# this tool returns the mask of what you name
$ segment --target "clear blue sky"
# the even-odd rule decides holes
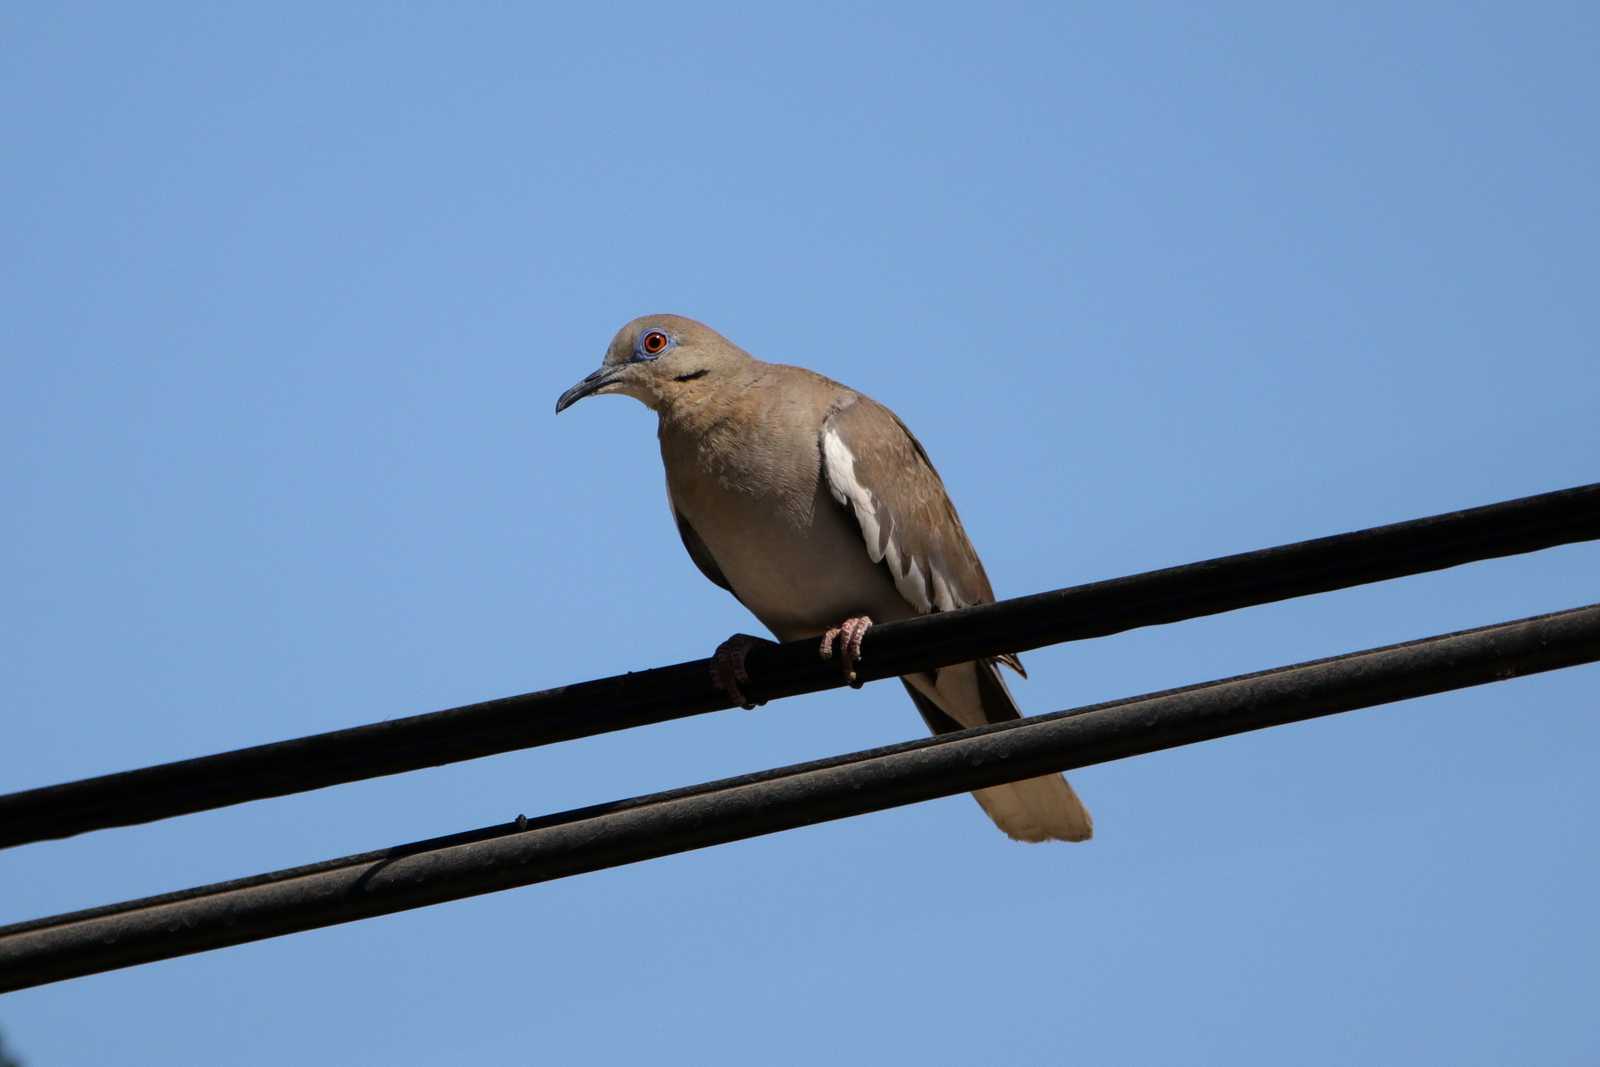
[[[554,418],[555,395],[596,364],[615,327],[644,311],[678,311],[706,320],[760,356],[811,365],[894,406],[930,448],[1002,595],[1030,592],[1599,480],[1600,16],[1594,4],[1262,4],[947,7],[460,5],[7,5],[0,13],[1,514],[0,791],[24,788],[702,656],[752,620],[687,561],[666,512],[651,416],[632,401],[604,398]],[[1109,765],[1074,776],[1098,823],[1092,845],[1024,847],[1004,840],[965,796],[545,885],[0,997],[0,1032],[30,1067],[124,1063],[920,1062],[1581,1064],[1600,1060],[1594,1021],[1600,669],[1588,667]],[[0,854],[0,922],[78,908],[916,736],[921,722],[892,682]],[[1600,548],[1590,544],[1033,654],[1018,699],[1040,712],[1595,601]]]

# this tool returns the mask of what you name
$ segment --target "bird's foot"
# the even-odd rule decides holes
[[[847,683],[854,688],[860,688],[863,684],[858,677],[855,667],[861,658],[862,639],[874,622],[868,616],[856,616],[844,620],[839,626],[830,628],[823,634],[819,651],[824,660],[833,659],[835,642],[838,642],[841,669]]]
[[[751,682],[745,664],[748,653],[757,645],[770,643],[747,634],[735,634],[718,646],[711,660],[711,672],[713,684],[725,692],[746,711],[766,702],[751,699],[744,692],[742,686]]]

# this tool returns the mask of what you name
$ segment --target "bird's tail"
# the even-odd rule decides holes
[[[902,678],[907,690],[932,732],[939,734],[1022,717],[994,660],[982,660]],[[1092,818],[1063,775],[1054,774],[976,790],[972,795],[1001,830],[1017,841],[1036,842],[1048,840],[1083,841],[1092,837]]]

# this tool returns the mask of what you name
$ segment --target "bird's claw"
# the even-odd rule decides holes
[[[856,616],[844,620],[841,625],[827,629],[822,636],[819,652],[824,660],[833,659],[835,642],[839,644],[840,665],[845,681],[853,688],[861,688],[862,682],[854,668],[861,658],[862,638],[874,623],[869,616]]]
[[[750,650],[765,641],[745,634],[735,634],[720,644],[711,658],[711,673],[713,685],[725,692],[744,710],[751,710],[766,701],[753,700],[744,693],[742,686],[750,682],[750,677],[746,669],[746,659]]]

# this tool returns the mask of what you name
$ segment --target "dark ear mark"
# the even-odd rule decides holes
[[[685,382],[694,380],[703,377],[709,373],[707,369],[702,368],[673,378],[677,382]]]

